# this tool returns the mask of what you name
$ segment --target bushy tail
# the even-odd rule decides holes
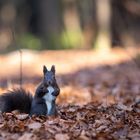
[[[33,98],[31,94],[28,92],[27,92],[23,89],[15,89],[11,91],[6,92],[8,93],[2,93],[4,94],[0,95],[0,111],[3,112],[10,112],[14,110],[19,110],[20,112],[29,113],[30,111],[32,99]]]

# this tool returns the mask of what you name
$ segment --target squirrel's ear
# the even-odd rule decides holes
[[[48,71],[45,65],[43,67],[43,72],[44,74]]]
[[[54,74],[55,72],[55,67],[56,66],[52,65],[51,70]]]

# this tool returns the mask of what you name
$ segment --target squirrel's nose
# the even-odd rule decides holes
[[[48,82],[48,85],[51,85],[52,83],[50,79]]]

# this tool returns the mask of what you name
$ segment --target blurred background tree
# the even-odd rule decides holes
[[[89,49],[96,47],[101,49],[114,47],[117,46],[123,47],[126,46],[139,46],[140,42],[140,0],[40,0],[5,0],[1,0],[0,3],[0,52],[5,52],[14,50],[22,48],[42,50],[43,49],[68,49],[72,48]]]

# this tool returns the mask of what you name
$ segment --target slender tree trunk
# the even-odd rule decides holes
[[[80,23],[80,19],[79,17],[77,5],[75,0],[70,0],[72,1],[64,1],[64,11],[63,15],[64,14],[63,18],[64,22],[65,30],[67,34],[66,35],[69,40],[69,44],[70,46],[75,48],[83,46],[82,33]]]
[[[63,26],[61,14],[60,1],[61,0],[41,0],[39,3],[38,1],[39,5],[39,15],[38,22],[39,22],[38,24],[40,35],[44,40],[45,42],[45,46],[47,43],[47,48],[51,48],[51,50],[53,46],[53,48],[57,48],[59,45],[58,46],[56,39],[59,37]]]
[[[94,43],[96,39],[97,31],[96,13],[96,8],[95,1],[97,0],[78,0],[78,6],[79,12],[78,10],[79,14],[80,20],[83,33],[84,42],[83,47],[85,49],[90,49],[92,48]]]
[[[98,29],[99,29],[98,34],[96,45],[97,49],[101,50],[102,51],[108,51],[111,47],[110,29],[110,14],[111,14],[110,10],[111,4],[110,5],[110,0],[97,0],[96,3],[97,9],[97,13]]]

